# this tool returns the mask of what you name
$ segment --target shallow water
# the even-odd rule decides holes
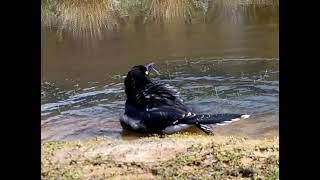
[[[154,75],[154,79],[176,86],[181,93],[182,97],[190,107],[194,108],[197,112],[214,113],[245,113],[253,115],[251,119],[245,121],[255,121],[258,126],[258,119],[262,117],[270,116],[264,119],[265,123],[262,127],[255,126],[261,129],[278,123],[278,92],[279,94],[278,80],[279,72],[277,59],[234,59],[230,60],[226,59],[218,60],[214,59],[208,60],[184,61],[169,62],[157,65],[158,69],[161,73],[160,77]],[[64,88],[62,84],[46,82],[42,83],[42,104],[41,108],[42,114],[42,138],[49,140],[71,139],[99,135],[108,135],[117,137],[121,137],[121,127],[118,121],[118,117],[124,110],[125,96],[123,86],[123,82],[124,75],[119,75],[117,79],[107,85],[96,83],[90,88],[81,88],[75,83],[75,88],[71,89]],[[230,130],[231,125],[225,129]]]
[[[161,26],[155,25],[143,26],[138,24],[132,27],[125,27],[119,32],[110,32],[102,41],[88,42],[67,37],[60,42],[54,30],[42,29],[42,57],[41,128],[42,140],[66,140],[91,137],[99,135],[127,138],[136,137],[133,133],[123,132],[118,120],[120,115],[124,110],[125,96],[123,86],[123,80],[128,70],[134,65],[155,62],[160,75],[151,75],[155,79],[177,87],[186,103],[197,111],[208,113],[246,113],[251,114],[253,118],[217,128],[217,133],[226,134],[241,134],[253,136],[277,135],[278,130],[279,94],[278,21],[269,21],[262,23],[242,23],[238,24],[226,23],[216,23],[189,25],[173,25]]]

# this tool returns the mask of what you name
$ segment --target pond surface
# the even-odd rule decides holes
[[[157,80],[168,83],[177,87],[186,103],[198,111],[208,113],[247,113],[253,115],[250,119],[217,128],[217,133],[226,134],[241,134],[255,136],[277,135],[279,119],[279,86],[278,21],[273,20],[264,22],[240,23],[201,23],[189,25],[185,24],[145,25],[139,24],[122,27],[118,32],[106,32],[106,36],[102,40],[88,41],[70,37],[66,34],[61,41],[57,35],[54,29],[42,29],[42,55],[41,130],[42,140],[67,140],[91,137],[102,135],[125,138],[137,136],[123,131],[119,123],[119,116],[124,110],[125,97],[123,80],[128,70],[134,65],[155,62],[160,75],[151,75]]]

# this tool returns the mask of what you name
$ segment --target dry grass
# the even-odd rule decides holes
[[[104,30],[107,29],[107,30],[116,28],[119,24],[117,20],[117,11],[114,4],[113,4],[112,0],[59,0],[57,2],[56,9],[59,15],[57,16],[59,24],[58,30],[58,34],[62,37],[63,32],[73,33],[71,34],[77,38],[85,37],[96,38],[100,39]]]
[[[279,0],[215,0],[210,4],[208,12],[206,16],[206,18],[215,20],[220,21],[218,20],[226,21],[226,20],[233,23],[240,23],[243,21],[243,17],[249,21],[253,21],[255,19],[259,18],[262,14],[267,14],[271,17],[270,15],[277,13],[279,5]]]
[[[164,23],[192,23],[197,17],[200,21],[207,20],[205,21],[217,20],[225,21],[229,19],[233,22],[241,22],[240,16],[245,17],[256,18],[261,11],[266,15],[277,13],[278,9],[279,0],[117,0],[42,0],[41,11],[42,26],[47,27],[56,27],[59,36],[61,39],[66,32],[77,38],[82,38],[87,37],[97,39],[101,39],[105,31],[118,28],[123,15],[129,22],[134,22],[137,18],[143,16],[147,22]]]
[[[153,21],[158,22],[173,22],[171,21],[177,22],[181,22],[188,21],[191,16],[192,5],[190,1],[188,0],[151,0],[151,3],[148,12],[148,16],[152,18]]]

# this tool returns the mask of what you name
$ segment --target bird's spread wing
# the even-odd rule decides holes
[[[144,122],[146,125],[150,124],[150,126],[154,127],[156,126],[160,128],[165,127],[169,125],[176,124],[174,123],[179,121],[176,121],[185,117],[192,115],[189,108],[183,104],[183,102],[179,95],[178,91],[173,87],[166,84],[156,83],[155,84],[151,84],[147,86],[143,92],[144,100],[145,98],[146,108]]]
[[[166,106],[173,106],[178,104],[182,104],[182,100],[179,96],[179,94],[177,90],[173,87],[169,85],[160,83],[154,83],[147,85],[143,92],[142,93],[144,97],[147,109],[148,108],[149,109],[157,107]]]

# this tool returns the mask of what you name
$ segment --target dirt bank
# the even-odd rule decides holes
[[[80,141],[56,142],[46,142],[42,144],[41,171],[42,179],[150,179],[191,179],[195,178],[210,179],[253,179],[277,179],[279,171],[279,143],[278,138],[258,139],[254,139],[226,136],[213,136],[185,133],[160,137],[156,136],[146,137],[133,140],[118,140],[106,137],[102,137]]]

